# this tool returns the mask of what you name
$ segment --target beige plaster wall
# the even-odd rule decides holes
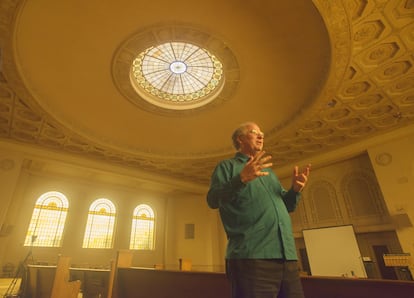
[[[23,246],[24,239],[32,214],[35,201],[44,193],[50,191],[58,191],[64,194],[69,201],[69,208],[64,231],[62,247],[56,248],[33,247],[32,252],[34,261],[52,264],[56,262],[58,254],[70,256],[73,264],[89,267],[108,267],[110,261],[115,255],[117,249],[128,249],[133,208],[142,203],[146,203],[153,207],[157,217],[156,232],[157,251],[135,252],[133,263],[138,266],[152,266],[157,263],[162,263],[164,254],[165,199],[156,194],[137,190],[117,188],[113,186],[87,181],[74,180],[56,177],[36,175],[23,171],[20,175],[17,185],[17,190],[13,198],[10,210],[16,210],[13,222],[15,227],[10,235],[2,239],[6,248],[2,259],[16,263],[30,251],[28,247]],[[110,199],[115,204],[117,211],[114,236],[114,249],[88,249],[82,248],[83,239],[89,206],[95,200],[102,197]]]
[[[217,239],[217,233],[221,228],[218,224],[216,212],[208,208],[204,193],[195,193],[183,191],[168,191],[164,188],[146,188],[145,182],[134,187],[121,185],[118,180],[111,181],[109,177],[103,182],[92,175],[87,179],[79,171],[79,178],[75,170],[67,163],[68,173],[65,173],[65,164],[61,173],[53,174],[40,170],[36,172],[36,166],[20,166],[31,161],[25,154],[13,158],[15,165],[13,169],[0,171],[5,178],[2,182],[2,193],[4,200],[0,200],[3,222],[13,226],[13,230],[7,235],[0,237],[0,266],[9,261],[17,265],[29,252],[30,248],[23,245],[35,202],[44,193],[50,191],[59,191],[69,199],[69,210],[64,231],[62,247],[56,248],[33,247],[30,261],[52,264],[56,263],[59,254],[70,256],[73,265],[88,267],[108,267],[111,259],[115,258],[117,249],[128,249],[129,243],[132,211],[138,204],[145,203],[153,207],[156,215],[156,249],[152,251],[134,251],[133,266],[152,267],[156,264],[161,264],[167,269],[179,269],[179,258],[192,259],[193,270],[212,271],[223,271],[222,239],[222,233]],[[116,205],[117,213],[113,249],[88,249],[82,248],[84,232],[89,206],[96,198],[108,198]],[[185,239],[184,234],[185,224],[194,224],[195,230],[194,239]],[[3,158],[12,158],[12,151],[3,150]]]
[[[222,271],[223,258],[220,247],[220,227],[218,224],[215,211],[210,210],[207,205],[205,195],[188,194],[175,197],[169,200],[167,211],[168,215],[167,226],[168,231],[166,237],[167,241],[166,262],[167,267],[174,269],[178,263],[178,258],[189,259],[192,261],[192,269],[198,271]],[[194,225],[194,238],[185,238],[185,225],[190,224]]]
[[[16,185],[19,178],[21,166],[23,159],[21,155],[11,152],[3,150],[0,150],[0,260],[3,259],[7,246],[4,240],[13,232],[14,228],[13,218],[11,209],[12,198],[16,190]]]
[[[406,136],[368,149],[368,152],[376,175],[389,211],[396,224],[398,237],[404,252],[410,253],[413,258],[414,254],[414,157],[414,134]],[[410,267],[413,276],[414,270],[413,263]]]
[[[173,191],[169,192],[159,188],[146,189],[143,185],[130,186],[120,185],[118,181],[108,179],[104,182],[95,180],[93,176],[86,180],[83,174],[78,180],[73,175],[50,175],[43,172],[27,171],[23,166],[27,159],[13,150],[2,150],[1,160],[13,159],[14,165],[13,169],[0,168],[2,198],[0,202],[1,214],[1,223],[14,226],[11,233],[0,237],[0,265],[7,261],[17,263],[27,254],[28,248],[22,246],[35,201],[42,193],[52,190],[60,191],[66,195],[70,201],[70,210],[62,248],[33,248],[33,257],[38,261],[55,262],[59,253],[72,256],[72,263],[80,265],[102,267],[109,265],[110,259],[115,257],[116,250],[128,248],[130,228],[130,218],[133,208],[140,203],[147,203],[154,207],[157,217],[156,240],[156,250],[147,252],[135,252],[133,262],[135,266],[151,267],[155,264],[161,264],[170,269],[178,269],[178,258],[187,258],[192,260],[194,270],[213,271],[223,271],[226,239],[217,210],[212,210],[207,207],[204,193],[200,192]],[[414,160],[412,153],[414,149],[414,134],[395,140],[369,147],[368,152],[390,215],[404,215],[412,224],[414,221],[413,190]],[[118,214],[115,235],[114,248],[107,250],[90,250],[81,248],[88,207],[93,200],[102,197],[110,198],[117,207]],[[322,177],[335,179],[332,173],[343,173],[345,169],[361,167],[361,158],[351,158],[338,163],[333,162],[329,165],[325,162],[323,167],[315,168],[310,185]],[[397,233],[404,251],[414,254],[414,232],[412,226],[407,225],[407,221],[399,220]],[[184,239],[185,224],[195,224],[195,239]],[[301,219],[306,206],[307,194],[305,189],[303,206],[292,216]],[[281,176],[284,187],[289,187],[291,168],[288,175]]]

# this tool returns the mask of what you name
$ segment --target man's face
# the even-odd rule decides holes
[[[240,152],[250,156],[254,156],[257,152],[262,150],[263,149],[264,141],[264,135],[256,124],[252,124],[247,126],[244,134],[240,136],[239,135],[240,147]]]

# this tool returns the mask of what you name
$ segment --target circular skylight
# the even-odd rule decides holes
[[[188,109],[198,107],[206,104],[214,99],[220,92],[224,84],[222,63],[213,55],[208,51],[193,44],[181,42],[170,42],[149,48],[140,53],[133,61],[131,71],[131,77],[134,88],[143,98],[151,103],[164,108],[175,109]]]

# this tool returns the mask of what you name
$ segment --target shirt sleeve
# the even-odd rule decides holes
[[[293,212],[296,208],[298,203],[299,202],[301,197],[301,193],[300,192],[296,192],[291,188],[287,191],[283,189],[282,192],[282,197],[286,207],[289,213]]]
[[[221,205],[236,199],[239,192],[246,185],[241,182],[240,173],[232,175],[232,167],[231,163],[225,162],[221,162],[215,169],[212,175],[210,188],[207,195],[207,202],[209,207],[215,209],[220,207]]]

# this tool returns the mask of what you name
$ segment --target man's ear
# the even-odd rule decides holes
[[[241,137],[244,135],[239,135],[237,138],[238,143],[241,145],[242,143]]]

